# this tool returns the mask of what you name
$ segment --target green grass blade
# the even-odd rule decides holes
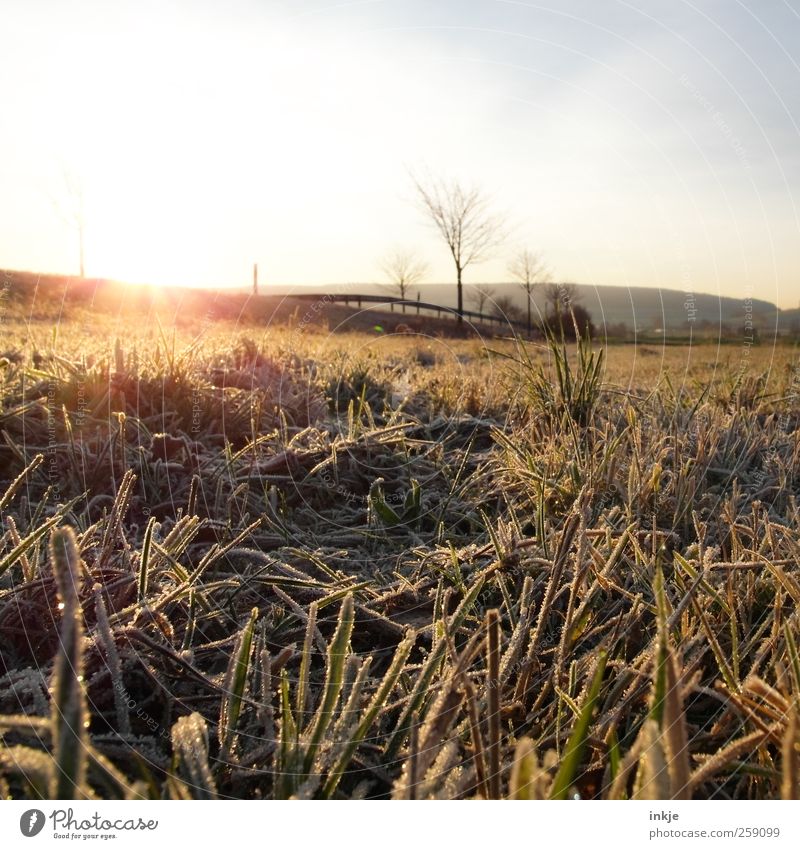
[[[563,800],[567,798],[580,766],[589,733],[593,713],[602,685],[607,659],[606,652],[601,652],[587,696],[566,747],[550,793],[550,798],[556,800]]]
[[[231,754],[235,740],[237,724],[240,714],[250,664],[254,631],[259,609],[253,608],[248,622],[238,636],[234,648],[225,681],[223,698],[221,704],[219,727],[219,737],[221,749],[220,757],[223,761]]]
[[[391,664],[374,696],[365,711],[354,734],[348,742],[342,754],[330,774],[323,789],[323,795],[329,799],[335,791],[359,743],[363,740],[395,686],[416,640],[416,633],[411,630],[397,648]]]
[[[328,648],[326,676],[322,700],[316,713],[304,762],[305,775],[311,772],[317,751],[327,728],[332,718],[335,705],[342,687],[346,657],[354,623],[354,603],[352,595],[348,594],[342,604],[335,633]]]

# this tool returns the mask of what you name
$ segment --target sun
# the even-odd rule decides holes
[[[86,244],[87,266],[92,276],[102,276],[135,283],[189,285],[196,281],[215,242],[204,226],[202,212],[188,203],[169,199],[159,207],[148,198],[141,199],[129,194],[125,200],[106,202],[102,214],[87,217],[85,240]]]

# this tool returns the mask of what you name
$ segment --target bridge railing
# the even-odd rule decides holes
[[[354,304],[360,309],[365,304],[373,304],[386,306],[393,312],[396,306],[410,308],[408,312],[403,308],[403,314],[415,313],[419,316],[422,311],[435,313],[438,319],[444,316],[455,320],[458,315],[457,309],[414,299],[395,298],[391,296],[347,293],[318,295],[320,294],[293,293],[292,297],[302,300],[315,301],[322,299],[329,303],[342,303],[346,305]],[[503,325],[527,332],[527,322],[508,318],[504,315],[488,314],[466,309],[461,311],[464,319],[491,325],[496,323],[499,327]]]

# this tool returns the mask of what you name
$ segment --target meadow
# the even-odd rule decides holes
[[[170,324],[87,311],[36,321],[5,315],[0,360],[0,736],[0,795],[5,798],[800,799],[799,628],[800,359],[789,344],[615,345],[377,333],[336,333],[295,320],[268,326],[195,318]]]

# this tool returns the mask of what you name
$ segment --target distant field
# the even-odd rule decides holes
[[[112,798],[797,798],[800,793],[798,608],[800,359],[791,345],[571,345],[369,331],[339,333],[298,313],[265,323],[195,313],[144,320],[82,302],[33,320],[19,303],[5,308],[0,349],[0,506],[3,524],[0,545],[0,793],[3,797]]]

